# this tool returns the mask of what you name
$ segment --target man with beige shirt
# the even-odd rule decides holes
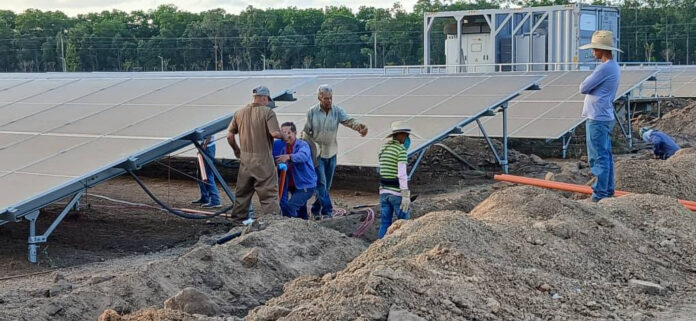
[[[333,213],[333,209],[329,192],[335,171],[336,163],[336,156],[338,148],[337,143],[337,137],[338,125],[341,124],[354,130],[360,133],[363,138],[366,135],[368,130],[366,126],[348,115],[341,107],[332,104],[332,88],[328,85],[321,85],[318,89],[318,96],[319,104],[311,108],[307,114],[307,120],[303,132],[302,138],[318,149],[315,156],[316,160],[315,164],[317,173],[317,198],[312,207],[311,212],[315,218],[320,218],[320,214],[326,217],[332,217]]]
[[[282,136],[275,112],[268,106],[271,101],[269,89],[263,85],[253,89],[253,103],[249,104],[236,112],[228,128],[227,139],[240,163],[235,194],[235,203],[231,214],[236,217],[243,217],[247,215],[254,192],[258,193],[261,214],[279,214],[277,171],[272,154],[273,138],[282,138]],[[239,146],[234,138],[239,134]]]

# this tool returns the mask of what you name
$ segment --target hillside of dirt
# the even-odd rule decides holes
[[[686,143],[692,146],[696,146],[696,126],[692,126],[696,123],[696,101],[692,101],[690,104],[682,108],[675,109],[667,113],[655,123],[655,128],[660,130],[673,136],[678,143],[682,144]]]
[[[209,306],[216,306],[215,314],[230,316],[243,316],[248,310],[281,293],[283,284],[301,275],[322,275],[327,272],[339,270],[366,248],[366,242],[323,227],[315,223],[292,219],[278,219],[268,218],[266,229],[251,232],[221,245],[214,245],[218,236],[203,236],[195,246],[178,253],[164,253],[130,258],[125,261],[114,260],[106,264],[82,267],[72,271],[4,281],[0,293],[1,307],[0,320],[96,320],[104,310],[111,309],[117,315],[151,307],[162,307],[163,302],[187,287],[191,287],[208,298]],[[182,320],[169,312],[172,316],[166,320]],[[146,317],[142,320],[165,320]]]
[[[557,193],[530,187],[514,187],[497,191],[468,214],[460,211],[433,212],[415,220],[395,222],[386,238],[374,243],[342,271],[319,276],[303,276],[287,284],[282,295],[251,311],[246,320],[510,320],[558,319],[562,320],[613,319],[644,320],[690,298],[695,290],[696,252],[696,218],[672,198],[652,195],[635,195],[605,200],[597,204],[569,200]]]
[[[638,193],[648,193],[671,196],[677,198],[696,201],[696,166],[696,149],[692,148],[680,149],[674,156],[666,160],[656,160],[652,159],[644,160],[625,160],[617,161],[615,165],[615,173],[616,189],[621,190]]]
[[[655,128],[668,134],[674,138],[676,142],[682,146],[687,146],[691,147],[696,146],[696,129],[693,125],[696,121],[696,100],[690,100],[678,99],[674,101],[667,101],[663,107],[663,111],[668,110],[662,117],[658,119],[652,117],[640,116],[633,120],[633,126],[636,131],[640,128],[644,126]],[[639,141],[640,137],[636,136]]]

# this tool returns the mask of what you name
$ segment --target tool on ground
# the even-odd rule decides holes
[[[197,153],[197,156],[199,168],[201,179],[203,182],[207,182],[208,181],[207,174],[205,168],[205,163],[203,159],[203,157],[201,153]]]
[[[592,194],[592,188],[589,186],[566,183],[550,181],[505,174],[494,175],[494,180],[514,183],[535,186],[545,188],[565,191],[586,194]],[[678,199],[678,202],[691,211],[696,211],[696,202],[692,201]],[[622,196],[630,194],[630,192],[622,191],[615,191],[615,196]]]
[[[243,230],[225,236],[217,240],[216,244],[220,245],[225,243],[240,236],[245,235],[251,232],[255,231],[259,231],[265,229],[265,224],[264,224],[258,220],[251,219],[251,223],[247,220],[243,222],[245,226]]]
[[[283,191],[283,190],[285,183],[287,171],[287,164],[283,163],[278,164],[278,169],[282,172],[280,173],[279,192],[279,199],[282,199]]]
[[[375,203],[373,204],[367,204],[357,205],[352,208],[354,209],[361,209],[375,207],[380,205],[379,203]],[[415,195],[411,195],[409,199],[410,199],[411,203],[415,201],[418,198],[419,194],[413,194]]]

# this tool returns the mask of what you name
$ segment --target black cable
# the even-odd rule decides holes
[[[168,206],[158,199],[147,187],[142,181],[132,170],[128,169],[127,171],[134,179],[152,200],[165,210],[170,213],[177,216],[188,219],[207,219],[216,217],[232,209],[235,205],[231,205],[228,207],[216,212],[211,215],[204,215],[206,216],[188,214],[178,210],[172,208]]]

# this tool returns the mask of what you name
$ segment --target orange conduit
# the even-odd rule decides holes
[[[545,180],[512,175],[504,174],[494,175],[494,180],[534,186],[545,188],[565,191],[586,194],[592,194],[592,188],[589,186],[566,183]],[[685,206],[688,209],[692,211],[696,211],[696,202],[692,201],[678,199],[678,202]],[[622,196],[630,194],[630,192],[622,191],[615,191],[615,196]]]

